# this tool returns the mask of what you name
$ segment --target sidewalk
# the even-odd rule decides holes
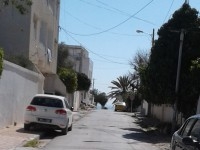
[[[25,132],[23,129],[23,124],[22,124],[15,126],[11,126],[0,130],[0,150],[14,150],[16,147],[21,146],[27,141],[34,139],[39,139],[39,138],[42,133],[40,132]]]
[[[1,129],[0,130],[0,150],[32,150],[35,148],[23,148],[22,146],[28,141],[35,139],[40,139],[40,136],[42,136],[43,132],[31,131],[24,131],[23,126],[23,124],[20,124],[16,126],[11,126]],[[73,113],[73,118],[74,122],[78,121],[80,119],[88,113],[91,111],[84,110],[80,110],[82,111],[74,112]]]

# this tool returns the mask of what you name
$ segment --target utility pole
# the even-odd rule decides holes
[[[151,116],[151,102],[148,102],[148,116]],[[152,40],[152,46],[151,50],[153,48],[155,40],[154,42],[154,39],[155,31],[153,27]]]
[[[155,34],[155,30],[153,27],[153,33],[151,34],[145,32],[141,30],[136,30],[137,33],[144,33],[150,35],[152,39],[151,44],[152,47],[150,48],[152,49],[154,45],[155,41],[154,38]],[[152,115],[151,114],[151,104],[149,101],[148,106],[148,116]]]
[[[153,27],[152,39],[152,48],[154,45],[154,39],[155,31]]]
[[[95,79],[93,77],[93,85],[92,89],[94,90],[94,83]]]
[[[93,80],[92,89],[94,93],[94,83],[95,79],[93,77]],[[92,99],[92,104],[94,104],[94,94],[93,92]]]
[[[176,98],[174,104],[173,108],[174,107],[173,117],[172,124],[172,134],[175,130],[176,124],[177,119],[176,121],[177,111],[177,105],[179,98],[178,96],[179,88],[180,72],[181,68],[182,55],[182,51],[184,36],[185,30],[183,29],[181,29],[180,38],[179,52],[178,59],[177,72],[176,81],[176,85],[175,90]]]

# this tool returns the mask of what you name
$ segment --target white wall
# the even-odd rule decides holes
[[[80,107],[82,97],[81,99],[81,92],[80,91],[76,91],[72,94],[67,93],[67,98],[70,104],[70,106],[73,106],[74,107],[74,111],[78,111]]]
[[[171,122],[172,120],[173,114],[173,110],[171,106],[169,105],[161,104],[163,105],[152,105],[151,108],[151,112],[152,116],[156,117],[158,119],[163,122]]]
[[[34,72],[31,71],[9,62],[8,61],[4,61],[4,66],[1,78],[0,79],[0,129],[9,125],[13,125],[16,121],[17,125],[19,123],[23,123],[24,113],[26,107],[29,103],[33,96],[38,93],[43,93],[43,90],[44,78],[41,74]]]
[[[148,115],[148,105],[147,101],[143,100],[142,106],[142,110],[141,110],[144,115]]]

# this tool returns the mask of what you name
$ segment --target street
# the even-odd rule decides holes
[[[87,149],[96,150],[123,150],[121,149],[128,150],[159,150],[160,148],[154,145],[151,140],[149,136],[140,129],[140,128],[135,122],[136,118],[132,117],[130,113],[122,112],[115,112],[112,110],[95,110],[90,113],[78,121],[74,123],[72,131],[67,133],[64,137],[57,133],[56,137],[53,137],[47,145],[42,148],[45,150],[89,150]]]

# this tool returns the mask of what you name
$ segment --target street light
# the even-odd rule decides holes
[[[136,30],[137,33],[145,33],[141,30]]]
[[[145,32],[141,30],[136,30],[137,33],[143,33],[148,35],[151,36],[152,40],[152,48],[154,45],[154,38],[155,30],[153,28],[153,33],[151,34]]]
[[[151,34],[145,32],[141,30],[136,30],[137,33],[141,33],[148,34],[150,37],[151,35],[152,41],[151,40],[152,46],[153,48],[154,44],[154,36],[155,32],[154,34],[155,31],[153,27],[153,33]],[[150,117],[151,113],[151,103],[148,103],[148,114]]]

